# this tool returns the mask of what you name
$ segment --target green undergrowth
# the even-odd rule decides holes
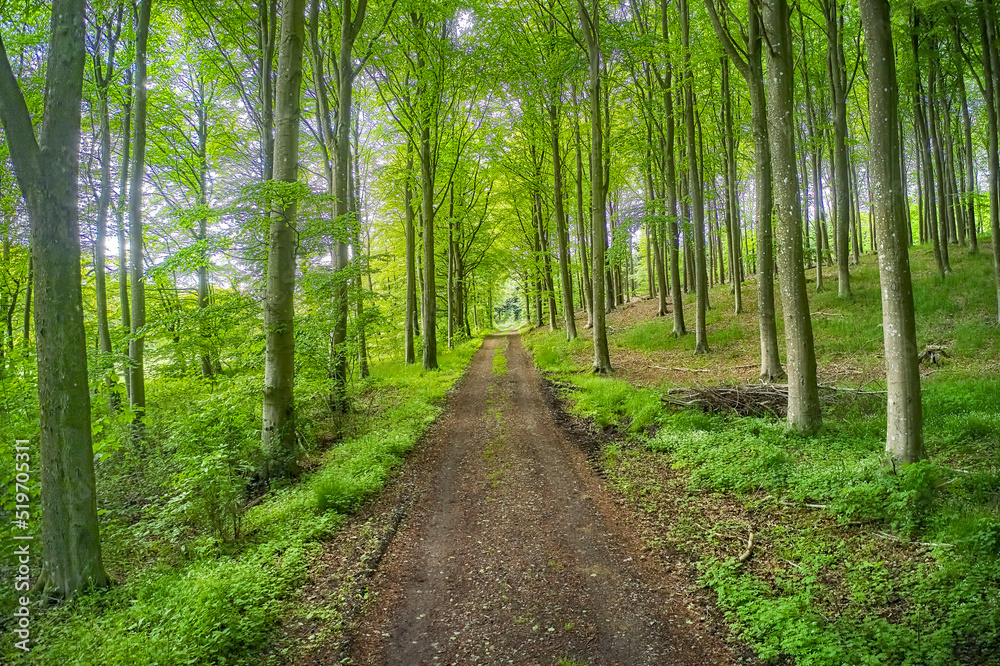
[[[712,547],[701,518],[681,519],[687,500],[672,499],[665,527],[671,539],[689,544],[698,559],[703,584],[713,589],[734,628],[765,660],[792,657],[797,664],[910,664],[1000,663],[1000,415],[994,396],[1000,395],[1000,379],[929,381],[924,393],[929,460],[894,470],[883,458],[884,409],[871,405],[838,421],[832,419],[818,436],[805,438],[791,433],[776,419],[730,417],[661,408],[656,391],[631,387],[621,380],[583,375],[559,377],[577,415],[590,418],[598,425],[631,433],[625,443],[606,446],[604,459],[610,479],[623,492],[646,504],[662,490],[642,474],[631,475],[629,467],[670,466],[682,474],[680,493],[699,507],[699,497],[727,498],[743,506],[757,525],[758,557],[764,568],[736,566],[737,549],[725,554]]]
[[[886,411],[876,366],[882,338],[876,268],[871,260],[852,270],[854,296],[848,301],[837,299],[834,281],[823,294],[811,296],[820,368],[840,372],[842,390],[824,402],[824,426],[817,435],[805,437],[792,433],[776,418],[744,418],[669,407],[659,399],[671,385],[634,386],[620,377],[588,374],[581,342],[565,343],[561,333],[534,332],[525,338],[537,364],[559,386],[573,413],[616,435],[604,448],[604,466],[612,485],[661,525],[652,547],[674,544],[697,561],[701,583],[713,591],[736,635],[746,641],[765,662],[807,665],[872,664],[1000,664],[1000,400],[1000,376],[980,370],[1000,354],[988,258],[959,255],[955,273],[942,283],[933,272],[926,248],[914,251],[915,294],[920,344],[946,344],[951,355],[923,381],[924,433],[928,458],[918,464],[894,466],[884,456]],[[695,368],[756,361],[755,317],[720,314],[708,337],[714,352],[699,359],[688,350],[694,336],[673,338],[668,317],[617,327],[612,338],[612,363],[617,349],[637,354],[674,350],[686,356],[674,364]],[[752,354],[729,362],[733,341],[717,342],[717,332],[737,329],[740,321]],[[746,564],[736,560],[746,546],[748,525],[754,531],[755,549]],[[714,311],[727,306],[722,288],[712,294]],[[693,375],[697,384],[711,383],[705,376]],[[850,391],[863,382],[866,393]]]
[[[150,440],[161,444],[130,463],[124,452],[109,452],[108,467],[119,461],[114,476],[100,470],[108,491],[103,496],[102,529],[106,565],[119,582],[108,590],[89,593],[32,617],[33,651],[19,656],[6,632],[1,647],[10,663],[113,665],[248,664],[258,662],[296,591],[305,581],[309,565],[321,541],[331,536],[349,513],[383,486],[439,412],[441,399],[464,370],[481,341],[476,339],[439,356],[441,370],[429,373],[400,363],[374,366],[370,377],[357,384],[353,413],[333,424],[322,400],[310,399],[310,391],[323,392],[320,383],[302,382],[300,410],[305,472],[293,482],[275,486],[254,501],[244,488],[253,473],[239,465],[254,463],[248,451],[259,445],[259,405],[253,381],[227,383],[227,388],[193,400],[188,386],[189,412],[168,422],[149,422]],[[128,495],[155,488],[169,494],[136,510],[129,508]],[[182,395],[186,392],[162,379],[154,385],[159,405],[171,405],[170,394]],[[145,485],[124,478],[126,470],[136,474],[145,465]],[[203,488],[210,479],[221,479],[214,488]],[[212,512],[234,516],[228,522]],[[184,462],[197,457],[201,466]]]

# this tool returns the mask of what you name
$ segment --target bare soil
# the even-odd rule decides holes
[[[331,663],[336,657],[357,664],[724,664],[738,661],[720,637],[721,628],[703,609],[684,566],[673,568],[669,559],[648,557],[630,511],[619,504],[557,419],[558,414],[518,335],[489,336],[449,398],[446,410],[410,463],[404,479],[385,501],[409,508],[398,527],[386,527],[373,576],[364,589],[364,610],[345,614],[344,634],[337,650],[314,650],[309,663]],[[506,356],[506,372],[496,372],[493,358],[498,352]]]

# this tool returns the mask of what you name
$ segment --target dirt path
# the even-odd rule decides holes
[[[377,594],[371,608],[349,635],[352,662],[358,664],[590,664],[724,664],[736,661],[691,604],[675,574],[642,557],[641,546],[580,449],[566,439],[543,395],[541,380],[517,335],[488,337],[448,402],[447,408],[415,462],[418,472],[411,513],[402,524],[369,588]]]

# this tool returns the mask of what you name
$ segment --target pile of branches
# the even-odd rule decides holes
[[[706,412],[715,413],[729,412],[744,417],[757,417],[770,415],[779,418],[784,418],[787,412],[788,394],[787,385],[761,383],[757,384],[728,385],[672,388],[661,399],[665,404],[687,408],[699,408]]]

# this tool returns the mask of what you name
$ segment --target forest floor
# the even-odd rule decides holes
[[[304,595],[312,607],[348,602],[334,632],[319,617],[286,626],[295,637],[294,663],[421,664],[726,664],[740,661],[722,638],[726,630],[686,563],[651,557],[640,536],[639,517],[611,492],[588,459],[586,432],[567,432],[568,425],[516,334],[489,336],[448,398],[445,411],[430,430],[397,482],[329,543]],[[355,580],[354,589],[343,590],[345,579]]]

